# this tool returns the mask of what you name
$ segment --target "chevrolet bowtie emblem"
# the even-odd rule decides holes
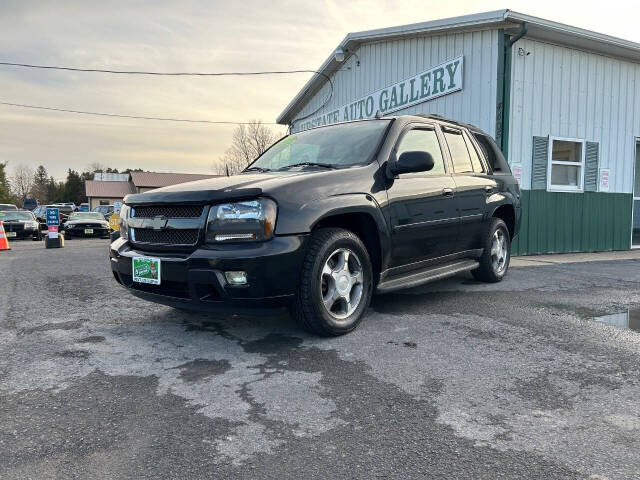
[[[156,216],[152,219],[150,219],[148,224],[151,229],[155,230],[160,230],[166,227],[167,223],[167,218],[164,216]]]

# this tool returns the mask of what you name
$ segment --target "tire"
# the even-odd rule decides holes
[[[339,336],[354,330],[361,322],[371,299],[373,288],[373,280],[371,262],[366,248],[358,236],[347,230],[336,228],[320,228],[312,234],[302,268],[299,287],[293,311],[294,316],[301,326],[311,332],[321,336]]]
[[[485,282],[494,283],[499,282],[503,279],[507,272],[510,260],[511,250],[511,243],[509,231],[504,221],[498,218],[493,218],[486,229],[483,235],[483,253],[480,259],[480,266],[471,272],[476,279]],[[498,251],[493,249],[498,246]]]

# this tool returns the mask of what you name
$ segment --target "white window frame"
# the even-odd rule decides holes
[[[550,136],[549,139],[548,155],[547,170],[547,191],[559,192],[580,193],[584,192],[585,157],[586,151],[586,139]],[[553,185],[551,182],[552,178],[551,174],[553,165],[557,165],[580,166],[579,185],[574,187],[565,185]],[[581,144],[581,163],[562,161],[553,161],[553,141],[561,141],[572,142]]]

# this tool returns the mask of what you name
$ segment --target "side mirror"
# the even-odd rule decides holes
[[[395,175],[404,173],[423,172],[432,170],[434,166],[434,161],[432,156],[430,153],[422,151],[408,151],[401,154],[399,158],[391,164],[391,173]]]

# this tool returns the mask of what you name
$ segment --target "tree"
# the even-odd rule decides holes
[[[13,192],[19,202],[22,202],[30,193],[33,185],[34,175],[34,170],[25,165],[19,165],[14,171],[11,182]]]
[[[48,203],[47,191],[48,175],[46,168],[41,164],[36,170],[33,181],[33,185],[31,189],[31,195],[35,198],[42,203]]]
[[[73,202],[77,205],[87,201],[87,198],[85,194],[85,189],[84,182],[80,175],[77,171],[68,168],[68,172],[65,184],[63,190],[66,203],[67,202]]]
[[[47,182],[46,190],[47,192],[47,198],[49,203],[53,203],[62,202],[64,197],[64,184],[56,181],[52,175]]]
[[[13,198],[12,198],[10,186],[6,173],[7,162],[0,162],[0,203],[13,203]]]
[[[225,175],[232,175],[238,173],[259,156],[276,140],[276,133],[257,120],[252,120],[248,125],[238,125],[233,132],[233,138],[231,147],[227,149],[224,156],[214,163],[214,169],[218,174]]]

